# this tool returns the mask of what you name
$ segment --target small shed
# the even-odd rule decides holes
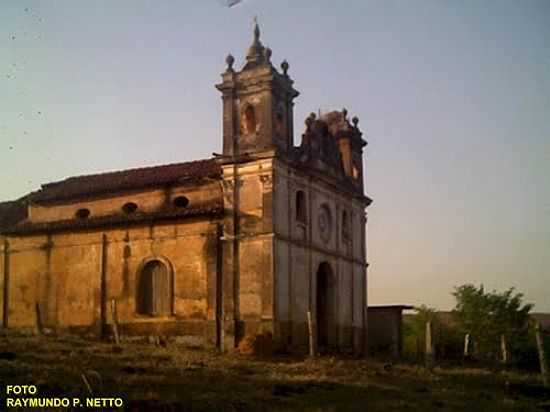
[[[532,320],[538,323],[543,331],[550,331],[550,313],[531,313],[530,316]]]
[[[403,311],[413,309],[413,306],[407,305],[385,305],[383,306],[368,306],[367,324],[368,336],[368,348],[370,354],[380,354],[389,355],[396,358],[401,358],[403,337],[402,334],[402,319]]]

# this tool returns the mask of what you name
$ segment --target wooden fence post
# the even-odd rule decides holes
[[[471,334],[467,333],[464,338],[464,350],[463,355],[465,359],[469,358],[470,354],[470,335]]]
[[[43,325],[41,313],[40,306],[38,302],[36,302],[35,305],[36,323],[36,327],[39,334],[42,335],[43,333]]]
[[[434,351],[432,337],[432,323],[433,322],[429,321],[426,324],[426,339],[425,357],[425,361],[426,367],[431,369],[433,367],[434,359]]]
[[[504,365],[506,365],[508,362],[508,351],[506,338],[504,334],[501,334],[500,344],[501,348],[501,360]]]
[[[545,387],[550,387],[549,375],[544,348],[544,343],[542,334],[539,321],[535,323],[535,332],[538,352],[540,367],[543,383]]]
[[[315,348],[313,332],[313,326],[311,310],[310,312],[308,309],[307,314],[308,327],[309,341],[309,355],[312,357],[316,356],[315,355]]]

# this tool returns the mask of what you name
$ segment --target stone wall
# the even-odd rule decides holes
[[[218,251],[217,222],[198,219],[189,219],[183,222],[147,225],[46,235],[14,236],[7,237],[8,253],[2,248],[2,264],[0,268],[0,285],[3,291],[6,268],[9,282],[6,306],[4,294],[0,295],[2,309],[7,306],[7,327],[36,329],[40,322],[44,328],[68,329],[101,334],[102,324],[111,324],[110,302],[115,301],[122,333],[143,335],[173,333],[198,336],[212,344],[216,344],[216,283],[219,270],[217,260]],[[136,278],[144,264],[156,258],[167,265],[173,279],[173,314],[161,317],[136,314]],[[4,264],[7,256],[9,265]]]

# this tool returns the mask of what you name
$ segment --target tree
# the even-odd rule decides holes
[[[453,312],[464,333],[469,333],[474,341],[474,352],[476,356],[488,359],[501,358],[501,341],[503,341],[507,352],[513,353],[515,348],[528,332],[529,324],[529,313],[533,306],[532,304],[523,304],[523,294],[515,293],[515,289],[511,288],[501,293],[494,291],[486,293],[482,285],[478,288],[470,284],[455,287],[453,294],[456,300],[456,305]]]

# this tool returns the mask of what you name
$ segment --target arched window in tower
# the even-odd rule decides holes
[[[342,214],[342,238],[345,242],[346,241],[350,239],[350,225],[349,216],[348,212],[344,210]]]
[[[244,133],[247,135],[253,134],[256,132],[257,124],[256,116],[254,108],[252,105],[248,105],[245,109],[243,114],[244,119],[243,124]]]
[[[153,316],[167,316],[172,314],[173,290],[171,273],[168,267],[164,263],[159,260],[151,260],[145,264],[138,274],[136,310],[138,314]]]
[[[307,207],[306,203],[305,194],[303,191],[300,190],[296,192],[296,220],[299,222],[306,223],[307,221]]]

